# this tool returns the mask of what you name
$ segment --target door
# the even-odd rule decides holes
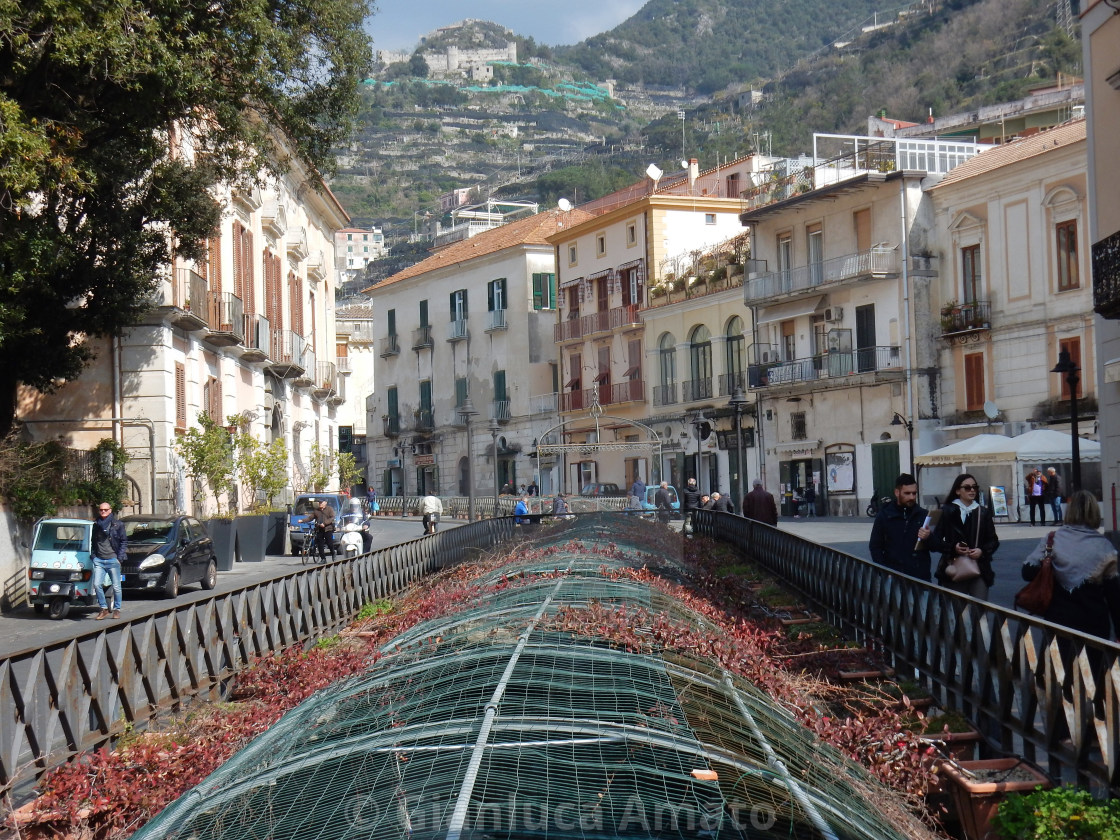
[[[874,498],[892,497],[895,482],[900,472],[899,444],[895,441],[872,444],[871,448],[872,462],[872,479]]]
[[[855,307],[856,329],[857,367],[859,372],[868,372],[876,370],[876,344],[874,303]]]

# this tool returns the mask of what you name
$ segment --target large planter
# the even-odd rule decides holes
[[[1053,784],[1041,769],[1019,758],[1012,758],[942,763],[939,772],[954,804],[961,827],[968,840],[987,840],[991,820],[1005,796],[1011,792],[1029,792],[1039,787],[1050,788]]]
[[[234,567],[235,551],[235,539],[234,520],[225,518],[213,518],[206,522],[207,530],[212,540],[214,553],[219,571],[232,571]]]
[[[235,528],[240,558],[243,562],[260,562],[264,561],[268,539],[268,532],[269,516],[262,514],[238,516],[235,520]]]
[[[271,511],[266,515],[268,519],[268,526],[266,550],[266,554],[271,556],[286,555],[288,548],[288,536],[287,513],[283,511]]]

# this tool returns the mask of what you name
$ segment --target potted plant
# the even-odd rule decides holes
[[[927,738],[939,740],[945,745],[945,749],[951,757],[958,761],[968,761],[976,758],[976,749],[982,738],[978,729],[960,713],[955,711],[945,711],[926,719],[925,734]]]
[[[248,513],[237,517],[236,528],[241,560],[249,562],[262,562],[267,553],[284,554],[284,540],[286,536],[286,517],[284,511],[273,511],[275,497],[287,486],[287,453],[285,441],[278,438],[266,446],[252,435],[244,418],[230,418],[242,420],[238,424],[240,430],[235,441],[238,457],[238,472],[246,497]]]
[[[234,444],[229,432],[207,415],[199,414],[197,428],[191,428],[176,441],[175,450],[184,461],[186,474],[193,479],[197,498],[203,486],[207,488],[216,505],[216,515],[207,522],[207,528],[212,540],[219,571],[232,571],[234,561],[234,540],[232,514],[228,510],[223,516],[221,498],[232,490],[234,470]]]
[[[963,831],[968,840],[986,840],[994,817],[1000,804],[1009,793],[1031,791],[1052,786],[1050,779],[1041,769],[1021,758],[1010,757],[995,759],[957,762],[951,759],[944,759],[939,763],[938,772],[948,790]]]
[[[1001,802],[991,824],[994,831],[1002,838],[1030,838],[1034,840],[1103,840],[1120,836],[1120,799],[1101,801],[1095,800],[1088,791],[1070,786],[1061,786],[1025,794],[1011,794]]]

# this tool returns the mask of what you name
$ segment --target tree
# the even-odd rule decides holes
[[[206,484],[220,514],[222,497],[233,487],[234,465],[234,441],[227,429],[219,425],[206,414],[198,414],[198,428],[191,428],[176,440],[175,449],[184,462],[187,475],[195,481],[195,500],[200,499],[200,482]]]
[[[370,0],[273,0],[265,9],[255,0],[227,0],[219,4],[156,0],[62,0],[46,4],[0,0],[0,358],[0,436],[11,427],[19,383],[46,391],[79,374],[92,355],[89,337],[118,335],[148,309],[158,273],[176,254],[195,257],[220,217],[212,189],[221,184],[243,184],[296,160],[313,170],[330,170],[332,145],[347,134],[372,52],[362,25]]]

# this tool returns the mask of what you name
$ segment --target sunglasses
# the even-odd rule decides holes
[[[978,490],[978,485],[974,484],[961,484],[959,489],[966,490]]]
[[[111,508],[107,507],[98,508],[100,512],[111,512]]]

